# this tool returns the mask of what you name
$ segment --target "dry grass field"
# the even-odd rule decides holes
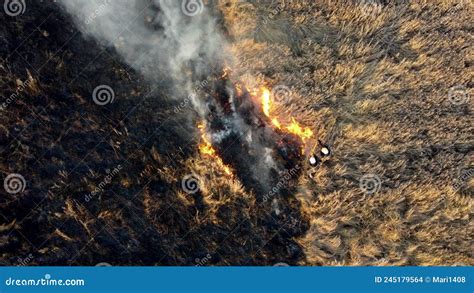
[[[474,128],[472,122],[473,56],[473,1],[450,0],[379,1],[375,3],[349,0],[283,1],[217,1],[216,6],[230,51],[235,57],[234,74],[249,84],[285,88],[283,97],[275,101],[273,113],[282,119],[293,116],[323,141],[329,139],[334,156],[307,175],[308,168],[297,180],[294,193],[278,202],[278,206],[260,204],[252,190],[243,185],[237,176],[228,175],[222,163],[199,153],[200,133],[189,121],[189,111],[175,112],[177,107],[189,107],[171,98],[165,84],[151,84],[126,64],[113,49],[103,47],[92,39],[82,35],[70,18],[53,3],[30,2],[24,15],[12,17],[1,12],[0,45],[0,92],[3,105],[0,112],[0,170],[2,182],[11,174],[21,174],[25,181],[25,188],[16,193],[0,187],[0,263],[4,265],[95,265],[101,263],[116,265],[273,265],[278,264],[322,266],[351,265],[474,265],[473,180]],[[97,106],[90,96],[98,84],[107,84],[115,90],[115,101],[105,106]],[[188,173],[199,176],[199,192],[187,193],[182,186],[182,180]]]

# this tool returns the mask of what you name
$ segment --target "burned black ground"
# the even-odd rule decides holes
[[[12,172],[23,175],[27,184],[23,193],[9,194],[1,188],[0,213],[0,245],[2,265],[22,265],[27,257],[27,265],[93,265],[104,262],[114,265],[196,265],[204,257],[207,265],[269,265],[283,261],[295,264],[303,257],[302,248],[292,239],[307,230],[295,199],[287,199],[281,215],[272,215],[256,204],[254,198],[233,193],[233,198],[214,206],[205,201],[201,192],[190,195],[182,192],[181,178],[190,172],[186,162],[196,154],[199,137],[190,126],[187,112],[176,116],[175,109],[181,105],[169,96],[166,81],[146,81],[123,62],[115,52],[82,35],[67,16],[55,4],[30,2],[26,13],[20,17],[0,16],[3,25],[0,30],[1,50],[0,62],[2,99],[8,99],[23,84],[28,84],[1,113],[0,142],[2,179]],[[93,89],[100,84],[107,84],[115,90],[115,101],[102,107],[94,103],[91,96]],[[101,191],[94,192],[108,174],[114,174]]]

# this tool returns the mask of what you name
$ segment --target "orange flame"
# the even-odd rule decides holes
[[[264,113],[267,117],[270,117],[270,92],[268,89],[264,88],[263,87],[262,94],[262,109]]]
[[[276,128],[277,127],[279,129],[281,129],[281,124],[278,120],[277,118],[273,118],[272,121],[272,122]]]
[[[263,87],[260,90],[261,94],[262,110],[265,115],[266,116],[271,119],[272,124],[277,128],[280,129],[282,128],[282,125],[276,117],[271,117],[271,103],[270,92],[267,88]],[[284,129],[290,133],[294,134],[301,138],[303,141],[313,136],[313,133],[311,129],[307,127],[304,128],[299,125],[295,118],[291,117],[291,124],[286,126]]]
[[[265,87],[263,87],[258,90],[253,90],[249,93],[256,98],[260,96],[263,114],[268,117],[273,125],[278,129],[282,129],[299,137],[303,142],[307,139],[313,136],[313,131],[308,127],[301,127],[294,117],[291,117],[291,123],[283,127],[277,117],[272,117],[271,112],[272,104],[270,91]],[[201,143],[199,146],[199,150],[202,155],[211,157],[217,161],[218,165],[220,165],[226,174],[232,176],[232,171],[230,167],[225,164],[219,156],[206,136],[204,123],[201,123],[197,125],[201,133]],[[247,91],[246,85],[237,84],[236,87],[237,93],[241,93],[244,87]],[[227,77],[230,72],[230,68],[225,68],[222,77],[223,78]],[[301,151],[304,152],[304,147]]]
[[[232,172],[230,168],[222,162],[222,161],[219,157],[219,161],[220,163],[223,167],[224,172],[228,175],[232,175]]]
[[[200,153],[204,155],[214,156],[216,155],[216,151],[215,150],[212,146],[210,142],[207,139],[204,130],[205,127],[203,123],[201,124],[199,124],[198,127],[200,129],[202,142],[199,146]]]
[[[226,174],[228,175],[232,175],[232,172],[229,166],[225,165],[221,158],[217,155],[216,151],[213,147],[212,145],[207,138],[205,132],[205,127],[204,123],[200,123],[202,124],[198,124],[198,129],[200,130],[201,134],[202,143],[198,147],[201,154],[205,156],[208,156],[214,158],[223,169]]]
[[[267,88],[263,87],[261,90],[262,94],[261,93],[262,105],[262,110],[265,115],[269,118],[271,118],[271,121],[274,126],[279,129],[281,129],[281,124],[276,117],[272,118],[270,116],[271,100],[270,96],[270,92]]]
[[[288,132],[292,133],[298,136],[304,140],[310,138],[313,134],[312,130],[309,128],[308,127],[302,128],[294,118],[292,116],[292,123],[286,127],[286,130],[288,130]]]

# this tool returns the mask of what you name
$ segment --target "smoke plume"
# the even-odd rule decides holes
[[[235,82],[228,77],[222,78],[224,64],[232,64],[232,57],[225,55],[225,40],[217,29],[216,20],[213,14],[213,7],[207,7],[199,0],[76,0],[62,2],[62,6],[73,16],[78,26],[85,34],[93,37],[106,46],[113,47],[123,57],[124,61],[152,82],[166,80],[166,84],[171,86],[173,95],[179,99],[190,99],[201,120],[205,121],[207,134],[226,164],[231,164],[244,184],[262,196],[273,188],[278,180],[278,174],[293,168],[295,164],[288,164],[295,151],[300,152],[293,139],[276,132],[263,120],[248,92],[238,93],[235,87]],[[204,84],[197,92],[194,85],[198,83]],[[274,160],[277,156],[284,159]]]
[[[216,30],[215,20],[201,1],[194,1],[197,6],[189,5],[188,1],[156,0],[74,0],[59,3],[73,16],[76,24],[83,33],[96,39],[105,46],[112,47],[121,55],[126,63],[152,81],[167,80],[169,84],[174,86],[175,96],[179,98],[187,97],[192,91],[194,82],[210,74],[209,70],[216,64],[221,64],[224,40]],[[193,101],[195,105],[199,105],[198,101]]]

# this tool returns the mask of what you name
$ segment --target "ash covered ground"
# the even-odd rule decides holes
[[[427,1],[204,1],[204,5],[212,5],[219,29],[229,44],[228,49],[237,61],[231,70],[245,83],[280,89],[272,111],[281,117],[294,117],[314,131],[313,141],[330,139],[333,156],[315,169],[304,168],[277,201],[253,190],[237,176],[229,176],[221,163],[199,153],[200,135],[192,118],[194,111],[189,100],[176,99],[166,77],[151,81],[128,63],[116,50],[83,33],[68,13],[56,3],[28,1],[23,14],[12,16],[1,10],[0,47],[0,170],[3,186],[0,190],[0,262],[5,265],[276,265],[473,265],[473,163],[474,142],[472,120],[473,5],[468,1],[445,0]],[[94,89],[107,84],[113,91],[114,100],[103,104],[93,99]],[[197,191],[182,182],[191,175],[197,178]],[[273,182],[290,184],[281,173]],[[130,32],[125,31],[119,37],[126,38]]]

